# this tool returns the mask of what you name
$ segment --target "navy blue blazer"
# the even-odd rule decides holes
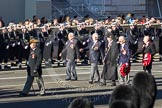
[[[86,50],[89,49],[89,58],[91,63],[95,63],[98,62],[99,59],[100,58],[100,54],[103,59],[104,55],[101,49],[101,42],[100,41],[98,41],[96,43],[95,42],[91,40],[90,42],[88,43],[88,46],[86,48],[84,48]],[[95,47],[98,47],[96,50]],[[95,44],[94,44],[95,43]]]

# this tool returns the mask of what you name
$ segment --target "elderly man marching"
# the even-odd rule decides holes
[[[91,71],[89,81],[90,85],[91,84],[95,82],[99,82],[100,81],[100,77],[98,68],[98,64],[100,56],[100,54],[103,59],[103,55],[104,56],[102,51],[101,48],[101,42],[97,39],[99,38],[98,33],[93,33],[92,38],[93,39],[89,42],[87,47],[85,48],[84,49],[84,50],[88,49],[89,51],[89,57],[91,64]]]
[[[125,37],[124,36],[120,36],[118,42],[119,40],[120,47],[119,51],[118,66],[118,70],[117,68],[118,72],[118,79],[120,84],[127,84],[129,83],[129,79],[130,65],[130,52],[129,47],[126,43]]]
[[[42,61],[42,55],[41,51],[38,47],[37,44],[39,41],[35,39],[31,39],[29,43],[30,43],[30,51],[29,60],[28,58],[29,62],[27,64],[27,72],[28,74],[26,82],[22,92],[21,91],[20,96],[27,96],[30,90],[30,89],[32,86],[34,79],[35,78],[36,78],[40,92],[39,96],[40,95],[41,96],[45,94],[45,89],[43,80],[42,75],[42,69],[41,65]]]
[[[66,68],[66,79],[64,80],[68,80],[66,81],[70,80],[74,81],[77,80],[77,74],[75,66],[75,60],[76,58],[78,62],[79,60],[79,50],[77,42],[79,42],[74,38],[74,34],[70,32],[68,35],[68,41],[66,43],[65,47],[62,52],[62,53],[59,54],[59,56],[66,55],[66,61],[67,59]]]

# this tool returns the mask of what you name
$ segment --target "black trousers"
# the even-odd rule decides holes
[[[18,59],[18,63],[21,63],[22,62],[23,54],[23,49],[22,45],[16,45],[15,50],[16,48],[15,52],[16,50],[16,59]]]
[[[9,50],[9,54],[10,52],[9,56],[11,61],[14,61],[14,59],[16,56],[17,50],[15,46],[14,47],[10,45]]]
[[[4,60],[4,63],[7,63],[8,61],[8,59],[9,49],[6,49],[6,46],[8,45],[0,45],[0,51],[1,49],[0,54],[0,62],[1,64]]]

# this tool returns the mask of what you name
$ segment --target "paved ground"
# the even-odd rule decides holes
[[[94,104],[96,108],[107,108],[108,104],[109,97],[111,93],[114,88],[110,86],[109,82],[106,87],[101,87],[97,85],[99,84],[91,84],[93,85],[88,84],[88,80],[89,76],[90,66],[77,66],[78,80],[79,81],[65,81],[65,67],[44,68],[43,71],[44,75],[43,76],[45,84],[46,90],[46,95],[44,96],[37,96],[38,92],[38,88],[36,83],[33,84],[33,87],[30,93],[30,96],[26,97],[18,97],[18,94],[22,89],[24,85],[26,78],[26,70],[21,70],[13,69],[9,71],[0,71],[0,108],[11,108],[9,107],[16,108],[38,108],[36,107],[43,108],[67,108],[68,104],[76,97],[86,97],[91,100]],[[162,108],[162,62],[155,62],[157,63],[153,63],[153,73],[156,79],[157,84],[158,88],[158,93],[156,101],[155,106],[154,108]],[[132,64],[131,75],[131,79],[132,79],[135,73],[141,71],[142,71],[142,67],[141,63],[134,63]],[[99,66],[100,71],[100,73],[102,69],[102,65]]]

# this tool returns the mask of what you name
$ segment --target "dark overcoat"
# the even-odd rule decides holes
[[[37,46],[37,48],[33,50],[31,48],[30,52],[29,59],[28,58],[29,62],[28,64],[27,71],[29,76],[41,76],[42,74],[42,69],[41,65],[42,61],[42,55],[41,51]]]
[[[102,79],[109,80],[117,80],[117,60],[119,52],[117,43],[115,42],[117,41],[113,41],[111,44],[110,49],[109,47],[108,53],[107,51],[104,58],[104,62],[103,71],[101,77]]]

